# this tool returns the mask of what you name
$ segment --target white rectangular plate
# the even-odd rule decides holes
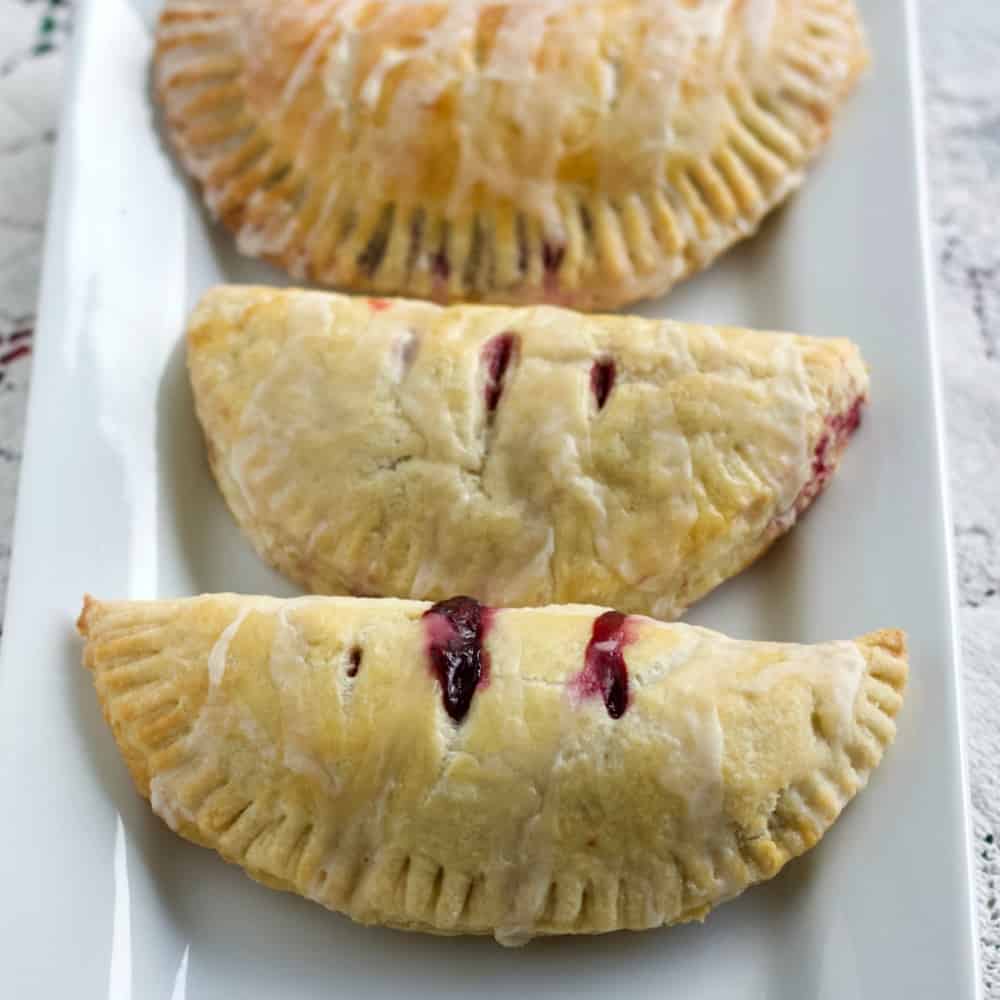
[[[99,0],[83,8],[53,199],[0,684],[0,879],[2,889],[0,995],[7,997],[180,998],[599,997],[769,998],[971,998],[975,993],[966,814],[934,351],[928,319],[911,22],[904,0],[863,2],[876,60],[805,188],[757,237],[667,300],[642,311],[855,338],[872,366],[873,404],[835,482],[805,521],[760,564],[701,604],[691,619],[741,636],[798,641],[852,637],[882,626],[903,626],[911,638],[912,680],[896,743],[869,785],[819,847],[772,882],[723,907],[702,926],[584,940],[554,940],[507,952],[488,940],[442,939],[359,927],[310,903],[260,887],[212,854],[176,839],[135,794],[97,706],[72,625],[83,595],[150,597],[223,590],[292,593],[290,586],[264,568],[241,538],[209,478],[184,370],[180,336],[186,312],[203,288],[218,280],[281,280],[276,273],[236,258],[227,237],[208,225],[160,141],[147,91],[153,0]]]

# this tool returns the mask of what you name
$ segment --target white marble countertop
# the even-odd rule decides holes
[[[1000,167],[1000,5],[994,0],[920,0],[938,321],[945,391],[968,734],[984,991],[986,1000],[1000,1000],[1000,844],[1000,727],[993,721],[1000,703],[1000,545]],[[32,339],[44,222],[60,99],[63,62],[72,19],[72,0],[0,0],[0,607],[5,593],[26,396],[30,379]]]

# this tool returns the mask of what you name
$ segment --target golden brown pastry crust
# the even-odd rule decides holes
[[[624,656],[629,678],[627,709],[617,718],[577,683],[601,609],[578,606],[494,611],[482,644],[489,668],[461,722],[448,716],[429,660],[427,604],[346,598],[275,599],[215,594],[187,600],[103,603],[88,598],[78,624],[104,712],[140,792],[175,831],[222,854],[268,885],[300,893],[359,921],[444,933],[483,933],[510,944],[538,935],[639,929],[704,917],[710,908],[766,878],[816,843],[867,779],[893,737],[907,671],[904,637],[897,631],[879,631],[856,641],[800,646],[735,641],[704,629],[630,618]]]
[[[806,165],[828,136],[831,120],[867,59],[853,0],[524,0],[520,2],[371,0],[167,0],[157,31],[155,80],[169,135],[186,168],[200,181],[210,210],[235,232],[241,251],[276,262],[296,277],[342,287],[441,299],[560,303],[586,309],[608,308],[663,292],[755,229],[766,213],[801,182]]]
[[[403,300],[367,301],[329,293],[223,286],[206,294],[189,323],[189,369],[211,464],[228,504],[259,553],[312,592],[441,599],[458,592],[501,606],[585,602],[668,619],[750,563],[792,524],[833,473],[868,389],[865,368],[854,345],[846,342],[615,316],[584,315],[550,307],[439,306]]]

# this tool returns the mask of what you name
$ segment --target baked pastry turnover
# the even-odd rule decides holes
[[[499,606],[587,602],[668,619],[753,560],[791,526],[827,482],[858,419],[868,386],[865,368],[852,343],[620,316],[590,316],[555,308],[447,307],[402,300],[366,300],[319,292],[224,286],[207,293],[190,320],[188,357],[195,398],[215,475],[232,511],[257,550],[277,568],[312,592],[440,600],[458,591]]]
[[[712,907],[778,872],[788,860],[813,847],[868,778],[891,740],[907,672],[904,637],[894,630],[810,647],[736,641],[710,631],[581,606],[493,610],[465,597],[431,605],[409,601],[309,597],[290,600],[215,594],[187,600],[100,602],[87,598],[79,623],[103,711],[140,792],[173,830],[237,863],[259,881],[309,897],[358,921],[442,933],[494,934],[501,943],[519,943],[534,936],[648,928],[704,917]]]
[[[170,138],[188,171],[200,182],[210,210],[235,232],[241,251],[273,261],[300,279],[387,293],[519,303],[547,301],[583,308],[610,307],[663,292],[756,228],[765,214],[798,185],[867,57],[853,0],[361,0],[167,0],[156,32],[155,83]]]

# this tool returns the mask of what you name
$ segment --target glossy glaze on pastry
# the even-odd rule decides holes
[[[492,934],[503,943],[520,943],[534,936],[648,928],[704,917],[713,906],[776,874],[787,861],[814,846],[868,777],[893,737],[907,671],[904,637],[894,630],[813,647],[737,641],[707,630],[582,606],[492,610],[460,597],[441,607],[407,601],[309,597],[290,600],[214,594],[186,600],[100,602],[87,598],[79,623],[103,711],[139,790],[173,831],[217,851],[266,884],[301,894],[358,921],[440,933]],[[435,652],[450,643],[458,662],[489,667],[466,675],[467,704],[452,712]]]
[[[327,293],[224,286],[207,293],[189,323],[189,368],[212,467],[231,510],[258,551],[277,568],[312,592],[441,600],[460,592],[497,606],[582,602],[668,619],[755,559],[790,526],[828,481],[859,416],[868,387],[865,367],[851,342],[623,317],[580,314],[556,308],[446,307],[404,300],[367,300]]]
[[[295,277],[348,288],[451,300],[551,302],[583,308],[611,307],[661,293],[755,229],[765,214],[799,184],[867,57],[854,0],[435,0],[167,0],[157,30],[155,82],[170,139],[189,172],[200,182],[209,207],[235,234],[242,252],[275,261]]]

